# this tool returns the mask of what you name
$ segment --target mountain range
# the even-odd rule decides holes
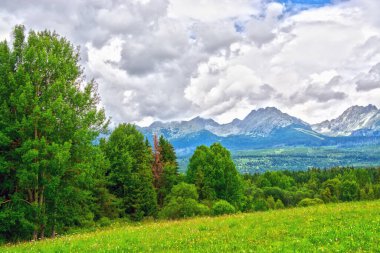
[[[327,120],[317,124],[310,124],[300,119],[285,113],[274,107],[261,108],[257,110],[252,110],[243,120],[235,119],[231,123],[224,124],[220,124],[211,119],[206,119],[198,117],[188,121],[158,122],[153,123],[148,127],[139,127],[140,131],[149,139],[155,134],[164,136],[171,141],[179,154],[185,155],[193,151],[195,147],[202,144],[209,145],[214,142],[220,142],[228,148],[232,150],[240,150],[286,146],[330,146],[334,145],[345,146],[354,146],[358,145],[380,143],[380,110],[374,105],[366,106],[353,106],[344,111],[337,119]]]

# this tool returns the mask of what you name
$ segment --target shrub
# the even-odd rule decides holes
[[[201,215],[205,215],[209,213],[209,208],[202,204],[198,203],[198,194],[195,185],[182,182],[182,183],[174,186],[166,200],[166,202],[163,208],[159,213],[159,218],[174,219],[196,216]]]
[[[255,201],[254,208],[255,211],[266,211],[268,210],[268,206],[267,202],[263,199],[257,199],[259,200]]]
[[[182,198],[178,198],[176,199],[171,199],[169,203],[166,205],[164,207],[159,213],[159,217],[161,218],[172,219],[176,219],[190,217],[203,215],[207,215],[209,212],[209,208],[206,206],[197,202],[196,200],[187,198],[186,199]]]
[[[269,196],[266,201],[269,209],[274,209],[275,207],[275,201],[273,197],[274,196]]]
[[[193,199],[198,200],[198,195],[197,190],[194,184],[190,184],[183,182],[180,183],[180,184],[173,186],[173,187],[170,194],[169,195],[169,199],[172,198],[176,198],[180,197],[186,199]]]
[[[216,202],[215,202],[212,208],[212,214],[215,215],[232,214],[236,212],[235,207],[233,206],[228,202],[224,200],[220,200]]]
[[[317,205],[325,203],[322,201],[324,200],[322,200],[318,198],[310,199],[312,198],[304,198],[306,199],[302,199],[297,205],[299,207],[304,207]]]
[[[103,217],[99,219],[98,224],[100,227],[105,227],[111,225],[111,220],[107,217]]]
[[[284,204],[283,203],[279,198],[275,203],[275,204],[274,208],[277,209],[281,209],[285,208]]]

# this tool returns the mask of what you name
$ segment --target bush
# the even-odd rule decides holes
[[[212,208],[212,214],[215,215],[232,214],[236,212],[235,207],[233,206],[228,202],[224,200],[220,200],[216,202],[215,202]]]
[[[197,190],[194,184],[190,184],[183,182],[181,182],[181,183],[174,186],[173,187],[168,197],[171,198],[176,198],[180,197],[186,199],[193,199],[198,200],[198,195]]]
[[[274,209],[275,207],[275,201],[273,197],[271,196],[269,196],[266,201],[269,209]]]
[[[100,227],[104,227],[112,225],[111,224],[111,220],[107,217],[103,217],[99,219],[98,224]]]
[[[284,209],[285,207],[283,203],[279,198],[275,203],[275,204],[274,208],[277,209]]]
[[[174,186],[171,191],[166,200],[166,202],[163,208],[159,213],[159,218],[174,219],[203,215],[209,214],[209,208],[202,204],[198,203],[198,194],[195,185],[182,182],[182,183]]]
[[[304,207],[317,205],[325,203],[322,201],[324,200],[322,200],[318,198],[311,199],[309,198],[304,198],[306,199],[302,199],[297,205],[299,207]]]
[[[255,201],[254,206],[254,210],[257,211],[267,211],[269,209],[268,206],[267,202],[263,199],[257,199],[259,200]]]
[[[178,198],[176,199],[171,199],[169,203],[166,205],[164,207],[159,213],[159,218],[172,219],[176,219],[189,217],[205,215],[209,214],[209,208],[206,206],[197,202],[196,200],[187,198],[187,199],[182,198]]]

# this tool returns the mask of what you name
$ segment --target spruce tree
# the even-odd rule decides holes
[[[138,220],[146,216],[156,215],[157,205],[156,193],[153,184],[153,178],[151,166],[152,164],[152,156],[150,148],[146,144],[143,135],[137,130],[135,126],[128,124],[120,124],[112,133],[109,138],[102,147],[110,163],[110,170],[107,172],[110,185],[110,192],[122,199],[122,205],[125,215],[129,215],[134,219]]]

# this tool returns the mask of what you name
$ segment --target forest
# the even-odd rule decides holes
[[[312,169],[305,171],[280,171],[241,175],[238,171],[229,151],[218,143],[209,146],[199,146],[191,157],[185,173],[180,173],[175,151],[172,144],[162,136],[154,136],[154,140],[148,140],[132,124],[119,124],[107,138],[98,139],[101,134],[108,134],[110,121],[101,107],[96,81],[86,81],[81,65],[79,49],[58,34],[48,31],[26,33],[24,26],[15,26],[11,45],[5,40],[0,45],[0,243],[41,239],[65,233],[71,229],[111,224],[114,220],[140,221],[146,219],[176,219],[193,216],[216,215],[315,205],[325,203],[380,199],[380,169],[331,168],[326,170]]]

